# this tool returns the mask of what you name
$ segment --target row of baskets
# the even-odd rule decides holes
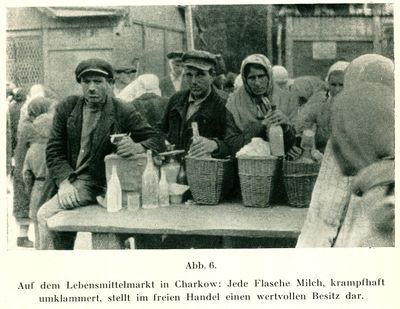
[[[287,161],[272,157],[243,157],[238,159],[238,167],[242,199],[245,206],[258,207],[268,207],[270,203],[271,198],[274,187],[280,179],[282,177],[289,204],[295,207],[308,207],[310,201],[313,188],[318,174],[320,165],[317,163],[302,163],[294,161]],[[234,176],[234,162],[231,160],[225,160],[209,158],[202,158],[186,157],[186,167],[187,179],[194,199],[197,203],[210,205],[219,203],[225,186],[230,183]]]

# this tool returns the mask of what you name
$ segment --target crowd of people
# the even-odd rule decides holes
[[[282,126],[285,155],[288,160],[294,160],[302,154],[300,139],[304,130],[313,130],[315,134],[315,147],[324,155],[307,218],[297,244],[298,247],[339,246],[394,246],[394,64],[390,59],[374,54],[360,56],[351,62],[340,60],[331,66],[324,80],[316,76],[301,76],[291,79],[283,66],[273,66],[269,59],[261,54],[248,55],[242,62],[239,73],[227,72],[222,57],[205,51],[193,50],[185,52],[175,51],[168,54],[170,73],[160,80],[155,74],[137,75],[137,67],[114,67],[103,59],[93,58],[81,61],[75,70],[75,76],[82,89],[82,94],[61,98],[45,85],[33,85],[28,93],[11,83],[7,84],[8,117],[7,122],[7,172],[12,175],[14,196],[14,215],[19,228],[17,246],[41,249],[73,249],[75,234],[50,232],[47,228],[46,220],[61,210],[71,209],[96,203],[96,197],[106,195],[106,183],[104,157],[113,152],[127,158],[150,149],[156,154],[172,146],[194,156],[210,155],[215,158],[235,157],[235,153],[257,136],[269,141],[268,130],[271,126]],[[111,143],[109,136],[118,133],[127,133],[117,144]],[[32,221],[35,229],[35,243],[28,238],[28,229]],[[200,136],[193,140],[192,122],[197,122]]]

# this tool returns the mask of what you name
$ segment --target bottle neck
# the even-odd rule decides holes
[[[151,150],[148,150],[147,153],[147,163],[149,166],[153,166],[153,159]]]

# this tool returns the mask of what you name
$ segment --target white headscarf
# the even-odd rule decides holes
[[[328,82],[329,77],[332,72],[337,71],[344,72],[348,66],[349,64],[349,62],[345,61],[337,61],[330,67],[326,76],[325,81]]]
[[[276,83],[281,83],[288,82],[289,76],[288,72],[285,67],[278,65],[276,65],[272,67],[272,72],[273,78]]]
[[[159,80],[157,76],[153,74],[144,74],[140,76],[139,76],[137,80],[138,80],[138,86],[139,86],[136,94],[136,98],[137,98],[146,93],[153,93],[157,95],[157,96],[161,96],[161,91],[159,87]]]

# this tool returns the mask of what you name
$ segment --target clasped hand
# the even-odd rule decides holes
[[[289,125],[289,121],[288,117],[281,111],[279,110],[275,110],[270,112],[269,112],[262,121],[262,123],[267,129],[272,125]]]
[[[67,180],[64,180],[60,185],[58,192],[58,198],[61,208],[66,209],[72,209],[76,207],[79,207],[80,203],[79,205],[80,200],[78,192],[74,185],[72,184]]]
[[[145,152],[145,148],[139,143],[135,143],[129,136],[124,136],[117,144],[117,149],[116,153],[120,156],[125,158],[133,156],[136,154]]]
[[[195,138],[194,138],[189,150],[189,155],[195,157],[200,157],[211,154],[213,152],[218,149],[218,145],[216,141],[205,138],[205,137],[200,136]]]

